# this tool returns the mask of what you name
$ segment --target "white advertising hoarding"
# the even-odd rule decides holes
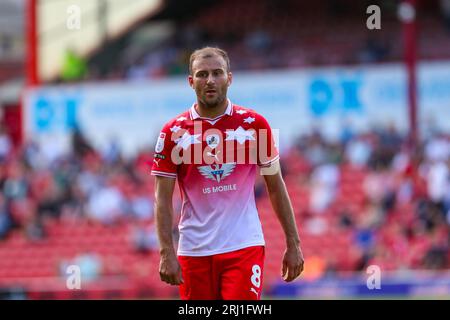
[[[273,128],[279,129],[281,152],[293,138],[314,128],[318,128],[328,138],[337,139],[343,127],[349,126],[356,131],[368,130],[373,127],[393,124],[405,134],[409,127],[406,84],[406,72],[400,64],[347,68],[329,68],[250,73],[235,73],[228,94],[233,103],[254,109],[266,117]],[[195,94],[184,77],[157,81],[102,83],[91,83],[75,86],[62,86],[42,87],[26,92],[24,103],[24,124],[25,136],[33,139],[44,145],[48,144],[61,150],[68,150],[70,133],[77,124],[86,137],[98,148],[106,148],[114,138],[119,144],[125,155],[134,155],[137,151],[154,143],[161,127],[164,123],[190,107],[195,101]],[[419,68],[418,85],[419,128],[423,133],[430,125],[439,130],[450,132],[450,62],[421,64]]]

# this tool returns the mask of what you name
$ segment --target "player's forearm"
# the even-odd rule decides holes
[[[155,207],[155,213],[157,232],[158,237],[160,246],[160,251],[161,255],[170,255],[175,254],[174,246],[173,245],[172,230],[173,224],[172,226],[173,209],[171,204],[165,203],[162,201],[157,201]]]
[[[300,243],[300,241],[297,228],[293,210],[285,185],[283,181],[279,182],[277,187],[271,187],[269,184],[268,189],[272,206],[280,222],[285,234],[286,239],[286,243],[288,247],[293,246],[298,246]]]

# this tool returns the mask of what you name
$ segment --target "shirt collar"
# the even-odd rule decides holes
[[[227,100],[228,102],[227,107],[224,113],[212,119],[204,117],[201,117],[197,112],[195,108],[196,103],[194,103],[190,109],[190,116],[192,120],[199,119],[197,118],[212,120],[218,119],[224,115],[232,115],[233,110],[231,101],[228,98]]]

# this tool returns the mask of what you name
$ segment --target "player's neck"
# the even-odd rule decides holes
[[[208,118],[212,119],[221,115],[224,114],[228,106],[228,99],[225,99],[225,100],[216,106],[214,107],[207,107],[204,105],[198,102],[195,106],[195,108],[200,117],[204,118]]]

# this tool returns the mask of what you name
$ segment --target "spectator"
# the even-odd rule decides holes
[[[448,0],[440,0],[441,13],[444,21],[444,25],[447,29],[448,32],[450,32],[450,1]]]
[[[450,143],[443,134],[437,134],[431,138],[425,145],[425,158],[428,163],[433,162],[446,161],[450,156]]]
[[[27,238],[30,242],[37,242],[45,238],[47,236],[46,235],[43,224],[41,219],[36,215],[37,216],[31,216],[29,221],[27,221],[25,227],[24,225],[26,239]]]
[[[0,163],[4,162],[12,150],[12,145],[11,138],[6,133],[4,129],[3,125],[0,124]]]
[[[382,164],[379,163],[375,165],[375,171],[370,172],[365,178],[363,183],[363,187],[366,197],[370,203],[374,205],[382,208],[384,212],[390,210],[393,206],[395,202],[395,180],[393,176],[388,169],[384,168]]]
[[[446,163],[439,161],[431,164],[426,175],[428,195],[429,197],[435,204],[443,209],[445,199],[448,194],[448,190],[450,189],[450,172],[448,167]]]
[[[389,52],[389,48],[387,44],[380,40],[370,35],[366,40],[363,48],[360,53],[358,58],[360,63],[369,63],[384,61]]]
[[[110,182],[105,185],[100,187],[100,190],[90,195],[90,196],[87,208],[87,213],[88,217],[95,221],[101,222],[106,225],[114,224],[119,221],[123,214],[125,203],[124,198],[120,191],[114,186]]]
[[[371,155],[372,148],[368,142],[363,138],[358,138],[350,140],[347,145],[345,152],[346,156],[349,161],[353,166],[362,168],[366,166]]]
[[[131,237],[132,245],[135,251],[143,254],[147,254],[152,252],[156,252],[159,248],[159,244],[155,228],[153,224],[145,226],[137,223],[135,227],[133,228]]]
[[[329,163],[324,164],[320,165],[313,170],[310,181],[311,190],[309,207],[311,211],[315,213],[322,213],[333,202],[335,198],[339,180],[339,170],[335,164]]]
[[[86,77],[87,73],[87,64],[84,58],[77,54],[73,49],[69,48],[65,54],[62,71],[61,76],[62,80],[68,82],[82,80]]]
[[[86,251],[77,255],[72,259],[62,261],[59,266],[59,272],[61,276],[66,277],[67,273],[66,274],[67,268],[71,265],[77,265],[80,269],[82,282],[90,282],[98,279],[102,275],[103,267],[103,263],[101,258],[97,254],[90,252]]]
[[[134,194],[131,199],[131,208],[133,216],[139,220],[144,221],[152,221],[154,212],[153,210],[154,206],[154,202],[150,197],[147,191],[143,188],[136,187]]]
[[[28,192],[28,187],[29,185],[25,175],[25,169],[23,168],[22,164],[17,161],[13,161],[7,168],[7,172],[5,181],[3,187],[3,192],[5,196],[8,200],[19,199],[23,199],[27,196]]]
[[[0,193],[0,240],[4,239],[12,228],[13,226],[12,220],[5,201],[4,197],[2,193]]]
[[[448,232],[444,229],[438,229],[432,233],[432,238],[431,236],[432,241],[431,245],[425,255],[423,259],[423,263],[425,268],[433,270],[443,270],[448,268],[448,259],[449,245]]]

